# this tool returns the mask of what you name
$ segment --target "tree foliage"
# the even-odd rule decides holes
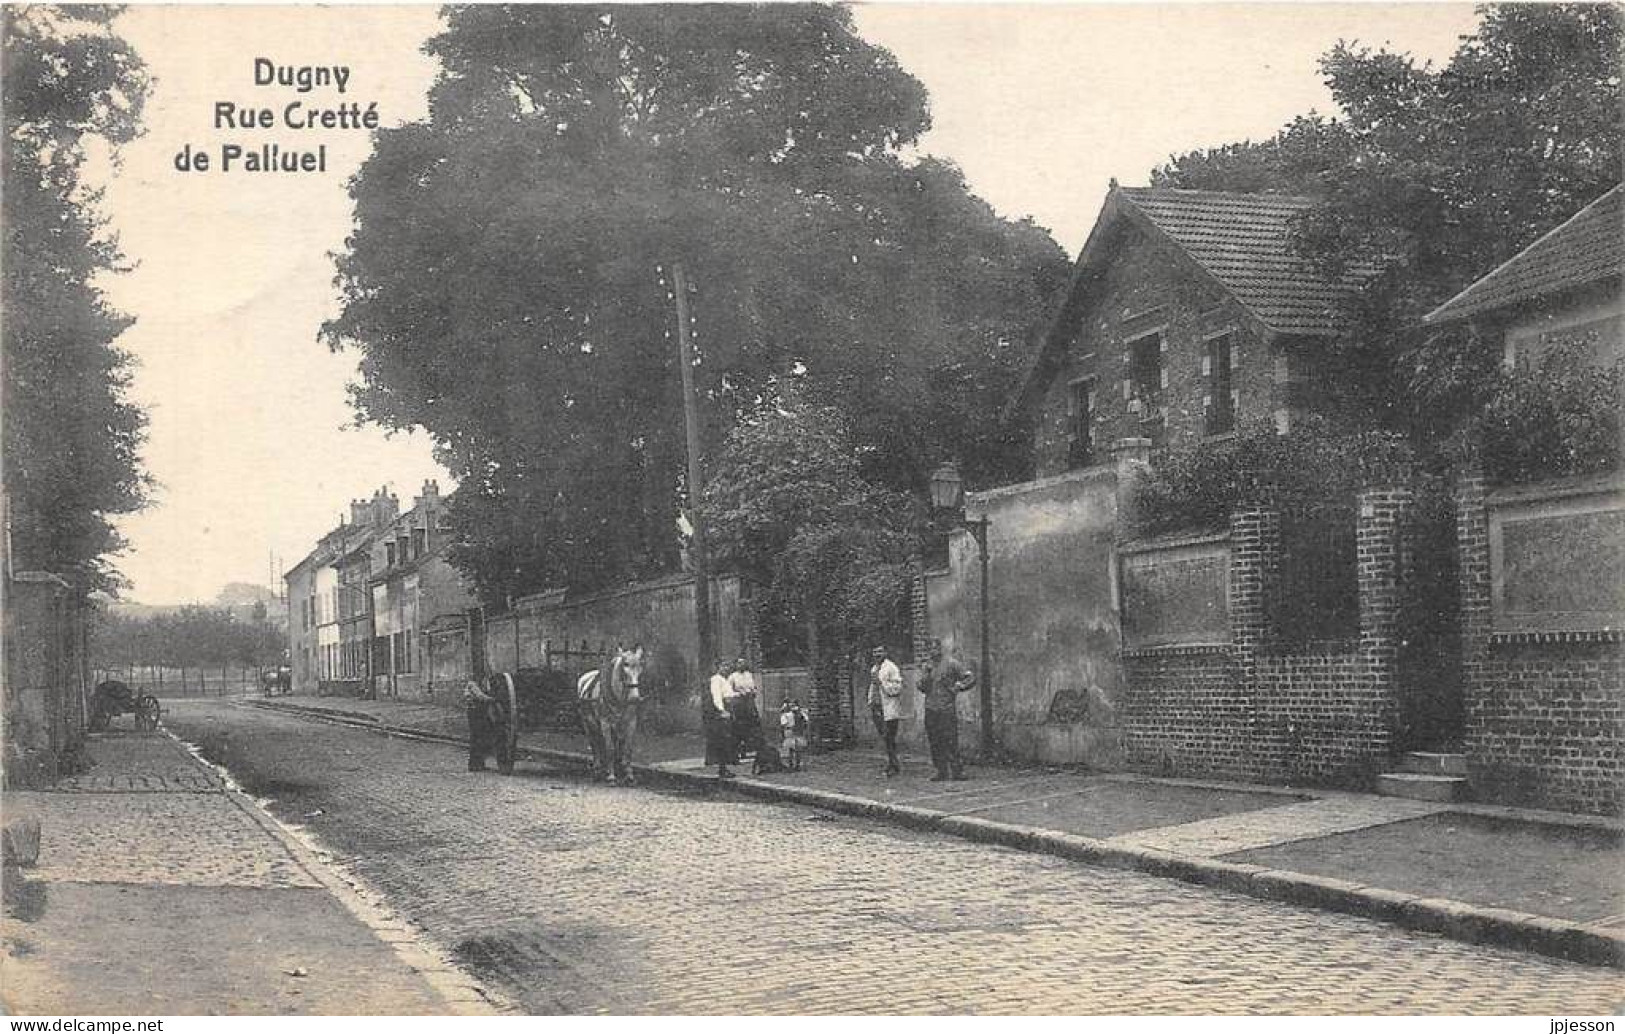
[[[85,590],[115,588],[119,578],[108,561],[123,545],[109,518],[140,508],[149,484],[138,463],[145,416],[127,397],[131,360],[114,342],[132,320],[108,307],[95,279],[120,267],[118,248],[96,212],[98,194],[83,183],[82,173],[92,137],[115,147],[135,137],[148,84],[140,58],[110,28],[117,9],[99,6],[57,8],[31,5],[5,8],[3,86],[6,139],[4,178],[4,465],[16,565],[54,570]]]
[[[897,642],[907,641],[910,556],[917,539],[916,502],[907,494],[864,480],[846,417],[835,409],[792,396],[771,402],[744,417],[729,435],[704,491],[705,511],[713,516],[707,539],[716,557],[758,583],[758,604],[769,617],[768,625],[786,632],[813,623],[819,639],[830,646],[871,638]]]
[[[343,312],[324,329],[329,344],[361,352],[358,414],[388,428],[426,428],[461,485],[452,505],[453,558],[492,600],[552,585],[587,586],[670,570],[678,560],[674,520],[685,492],[670,269],[681,261],[690,280],[705,440],[715,445],[773,382],[790,377],[846,413],[867,475],[899,488],[922,484],[929,463],[948,450],[966,452],[976,473],[1010,453],[987,419],[1019,376],[1033,327],[1065,275],[1064,256],[1040,228],[1003,221],[967,192],[957,169],[938,161],[908,165],[899,155],[929,125],[924,89],[885,51],[858,39],[842,7],[770,5],[448,7],[445,31],[427,45],[443,66],[427,120],[384,132],[352,185],[357,225],[337,266]]]
[[[287,648],[286,633],[266,620],[241,620],[227,609],[189,605],[175,612],[137,618],[102,612],[95,622],[93,634],[93,655],[98,666],[108,668],[152,665],[175,668],[226,667],[259,667],[280,663]]]
[[[1324,55],[1320,66],[1341,113],[1335,120],[1311,115],[1293,121],[1272,139],[1177,156],[1152,174],[1158,185],[1210,189],[1286,191],[1320,199],[1296,229],[1296,248],[1328,271],[1379,266],[1388,272],[1367,288],[1342,348],[1372,419],[1426,436],[1462,422],[1484,402],[1496,356],[1464,349],[1460,338],[1424,339],[1412,331],[1421,316],[1619,182],[1622,159],[1620,113],[1622,11],[1616,4],[1506,4],[1480,7],[1480,25],[1440,70],[1405,55],[1341,42]]]
[[[1150,471],[1135,493],[1136,524],[1140,532],[1154,534],[1195,528],[1224,529],[1233,510],[1249,506],[1268,506],[1289,511],[1348,505],[1362,487],[1410,482],[1417,466],[1413,451],[1401,436],[1384,431],[1345,432],[1313,417],[1299,420],[1288,435],[1279,434],[1269,420],[1240,428],[1234,437],[1215,442],[1198,442],[1167,451]]]
[[[1494,482],[1511,483],[1618,469],[1621,457],[1621,407],[1625,400],[1625,362],[1601,368],[1593,359],[1599,350],[1596,342],[1578,342],[1551,350],[1535,359],[1523,358],[1514,368],[1500,371],[1487,392],[1487,401],[1473,417],[1471,438],[1481,447],[1486,472]]]

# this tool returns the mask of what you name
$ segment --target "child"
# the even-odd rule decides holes
[[[787,699],[781,707],[779,722],[781,729],[781,750],[790,772],[796,772],[801,770],[802,753],[807,747],[808,716],[798,701]]]

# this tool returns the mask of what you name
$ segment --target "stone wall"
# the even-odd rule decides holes
[[[969,515],[988,517],[990,646],[996,734],[1001,746],[1017,755],[1052,762],[1081,762],[1107,769],[1121,766],[1116,710],[1122,686],[1114,572],[1120,469],[1108,465],[970,496]],[[968,531],[952,537],[948,568],[925,578],[931,634],[973,668],[980,663],[980,573],[978,547]],[[961,742],[968,747],[980,740],[979,696],[974,691],[960,697]]]
[[[6,578],[4,616],[4,678],[0,709],[3,718],[3,782],[12,788],[47,785],[78,765],[86,726],[91,685],[86,646],[86,612],[65,581],[49,573],[21,572]]]
[[[1614,815],[1625,809],[1625,703],[1625,653],[1618,618],[1596,613],[1593,592],[1603,586],[1618,602],[1619,582],[1586,576],[1579,584],[1554,583],[1539,591],[1507,592],[1507,518],[1562,521],[1565,514],[1617,512],[1625,507],[1619,479],[1574,479],[1491,493],[1482,476],[1474,471],[1459,482],[1457,496],[1462,602],[1467,757],[1474,794],[1495,801]],[[1570,547],[1592,556],[1568,556],[1564,563],[1606,573],[1616,562],[1620,541],[1609,536],[1571,539]],[[1537,573],[1523,572],[1524,586],[1542,584]],[[1577,598],[1588,601],[1584,608],[1572,603]],[[1499,547],[1491,533],[1500,528]]]
[[[1129,650],[1157,646],[1225,643],[1230,640],[1227,602],[1229,555],[1227,535],[1186,535],[1122,544],[1119,569],[1124,647]]]
[[[691,576],[675,576],[572,599],[557,593],[521,599],[510,613],[486,617],[484,643],[488,668],[497,671],[553,666],[576,672],[595,666],[590,659],[575,655],[584,643],[595,656],[617,643],[642,643],[649,662],[644,674],[645,719],[670,728],[697,729],[699,725],[698,697],[709,670],[699,657],[694,617],[694,585]],[[750,646],[747,607],[738,577],[713,578],[711,594],[713,640],[720,655],[730,658],[743,655]]]

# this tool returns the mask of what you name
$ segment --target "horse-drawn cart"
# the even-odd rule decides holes
[[[548,647],[544,656],[545,667],[527,667],[511,672],[493,672],[486,681],[488,740],[501,768],[510,772],[520,731],[544,729],[585,734],[600,773],[617,771],[630,782],[630,741],[635,725],[638,684],[644,663],[642,649],[590,649],[584,641],[580,650]]]
[[[89,726],[92,731],[102,731],[108,728],[113,718],[126,714],[134,715],[135,729],[145,731],[155,730],[161,721],[162,709],[158,699],[150,693],[135,693],[127,683],[114,679],[107,679],[97,684],[94,690],[89,717]]]

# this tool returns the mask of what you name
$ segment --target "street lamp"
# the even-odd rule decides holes
[[[990,653],[989,618],[989,573],[987,534],[990,521],[987,517],[967,518],[963,513],[964,493],[963,482],[956,465],[951,460],[938,467],[931,476],[929,486],[933,506],[938,511],[956,514],[959,524],[971,533],[978,547],[980,582],[980,697],[981,749],[984,759],[991,760],[996,751],[993,717],[993,695]]]

